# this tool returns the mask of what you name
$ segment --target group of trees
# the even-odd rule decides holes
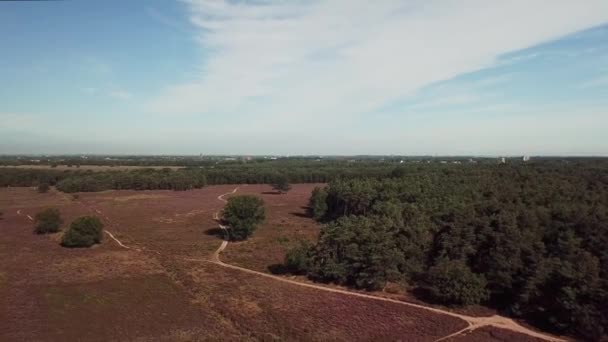
[[[101,242],[103,235],[103,225],[100,219],[94,216],[84,216],[76,219],[71,223],[69,227],[62,236],[61,245],[65,247],[88,247]],[[54,208],[49,208],[35,215],[35,226],[34,231],[38,234],[46,234],[59,232],[63,223],[59,210]]]
[[[512,315],[526,318],[535,323],[559,332],[577,334],[589,339],[600,339],[608,334],[608,202],[608,167],[591,164],[561,164],[482,167],[475,169],[436,169],[421,173],[414,170],[400,169],[383,179],[367,178],[333,181],[327,187],[314,189],[309,203],[311,215],[324,223],[317,243],[311,244],[302,243],[286,255],[286,267],[293,272],[308,275],[311,279],[372,290],[382,289],[388,282],[398,282],[416,289],[428,299],[451,305],[487,304]]]

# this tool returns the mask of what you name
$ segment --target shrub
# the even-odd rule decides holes
[[[46,193],[50,189],[50,185],[48,183],[44,182],[43,182],[38,185],[37,190],[40,193]]]
[[[456,260],[442,260],[436,265],[430,268],[426,278],[427,288],[434,299],[445,304],[468,305],[477,304],[488,298],[488,293],[485,288],[486,284],[485,278],[472,272],[464,262]]]
[[[288,251],[285,257],[285,266],[287,270],[291,273],[296,274],[305,274],[308,270],[310,259],[309,254],[311,246],[308,242],[302,241],[295,247]]]
[[[64,235],[62,241],[62,245],[66,247],[89,247],[97,243],[100,243],[102,239],[103,229],[103,225],[99,218],[92,216],[85,216],[78,218],[72,222],[69,228]]]
[[[275,190],[282,194],[287,192],[291,190],[291,186],[289,183],[288,178],[284,175],[280,175],[275,178],[273,185],[272,183],[272,187],[274,191]]]
[[[61,218],[60,213],[58,209],[53,209],[49,208],[35,215],[35,233],[39,234],[54,233],[59,231],[60,227],[63,222]]]
[[[250,236],[256,228],[257,224],[261,223],[265,218],[264,201],[257,197],[249,195],[243,195],[230,198],[223,212],[223,219],[230,227],[230,238],[233,240],[244,240]]]

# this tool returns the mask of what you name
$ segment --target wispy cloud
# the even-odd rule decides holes
[[[400,1],[262,2],[196,1],[186,1],[191,12],[191,21],[200,29],[199,42],[208,54],[202,59],[196,82],[171,85],[146,107],[157,112],[236,116],[260,128],[293,124],[304,121],[315,122],[318,118],[342,120],[343,116],[364,114],[403,98],[430,84],[494,65],[502,55],[597,25],[608,20],[608,2],[602,0],[576,1],[512,1],[499,3],[482,0],[458,1]]]

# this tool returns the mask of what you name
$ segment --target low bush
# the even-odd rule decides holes
[[[35,217],[35,233],[39,234],[54,233],[59,231],[60,227],[63,222],[61,218],[59,210],[50,208],[38,213]]]
[[[100,219],[94,216],[84,216],[79,218],[78,218],[72,222],[69,228],[64,235],[62,241],[62,245],[66,247],[89,247],[102,241],[103,225]]]

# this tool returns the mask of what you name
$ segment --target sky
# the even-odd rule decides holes
[[[524,155],[608,155],[608,1],[604,0],[432,0],[238,1],[198,0],[182,1],[0,1],[0,154],[271,154]]]

